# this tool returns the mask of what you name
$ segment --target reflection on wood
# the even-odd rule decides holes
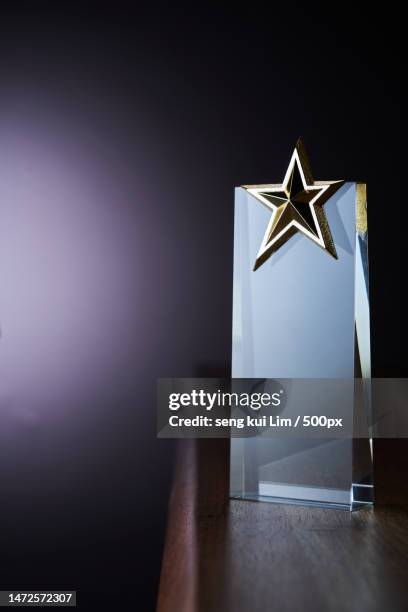
[[[168,529],[157,612],[263,612],[267,610],[294,611],[338,610],[344,612],[359,610],[405,612],[408,608],[408,590],[406,578],[408,574],[408,513],[403,509],[382,507],[354,512],[339,510],[234,501],[225,506],[225,493],[221,485],[226,473],[224,440],[183,441],[170,506]]]

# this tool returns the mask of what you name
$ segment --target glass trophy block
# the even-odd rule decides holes
[[[358,411],[370,411],[370,343],[367,238],[366,191],[364,183],[344,182],[326,201],[324,207],[325,219],[316,219],[327,223],[332,237],[331,254],[295,226],[297,210],[291,211],[292,219],[283,219],[288,213],[284,199],[292,196],[277,191],[266,194],[273,205],[264,207],[247,186],[236,188],[235,200],[232,377],[266,379],[346,379],[353,386],[355,379],[368,379],[363,388],[363,400],[356,403],[356,393],[350,392],[343,409],[359,419]],[[230,494],[234,498],[339,507],[351,510],[373,502],[372,460],[372,446],[369,438],[276,438],[261,435],[231,440]],[[277,247],[269,254],[265,250],[274,231],[277,238]],[[287,222],[293,223],[289,240],[281,241]],[[300,398],[297,409],[300,414],[306,408]],[[277,219],[276,211],[280,205],[281,217]]]

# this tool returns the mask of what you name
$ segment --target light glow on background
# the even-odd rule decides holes
[[[71,411],[87,409],[84,405],[97,385],[102,389],[119,375],[126,362],[129,334],[137,322],[141,277],[140,227],[131,210],[138,205],[117,176],[117,168],[111,167],[113,181],[109,174],[109,155],[94,144],[85,148],[78,126],[76,133],[62,123],[48,125],[25,116],[1,121],[0,160],[0,407],[1,432],[12,422],[35,423],[44,419],[56,419]]]

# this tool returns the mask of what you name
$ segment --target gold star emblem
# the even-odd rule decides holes
[[[283,181],[282,185],[269,185],[243,186],[246,190],[269,209],[273,212],[268,225],[255,262],[254,271],[258,269],[265,261],[297,232],[301,232],[332,256],[337,259],[337,254],[323,207],[329,198],[343,185],[345,181],[314,181],[304,147],[300,138],[296,145]]]

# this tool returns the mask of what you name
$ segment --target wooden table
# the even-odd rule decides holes
[[[352,512],[338,510],[232,500],[227,502],[228,441],[216,440],[183,441],[180,448],[169,511],[169,517],[157,612],[263,612],[273,610],[281,612],[314,611],[368,612],[408,611],[408,511],[403,508],[380,507]]]

